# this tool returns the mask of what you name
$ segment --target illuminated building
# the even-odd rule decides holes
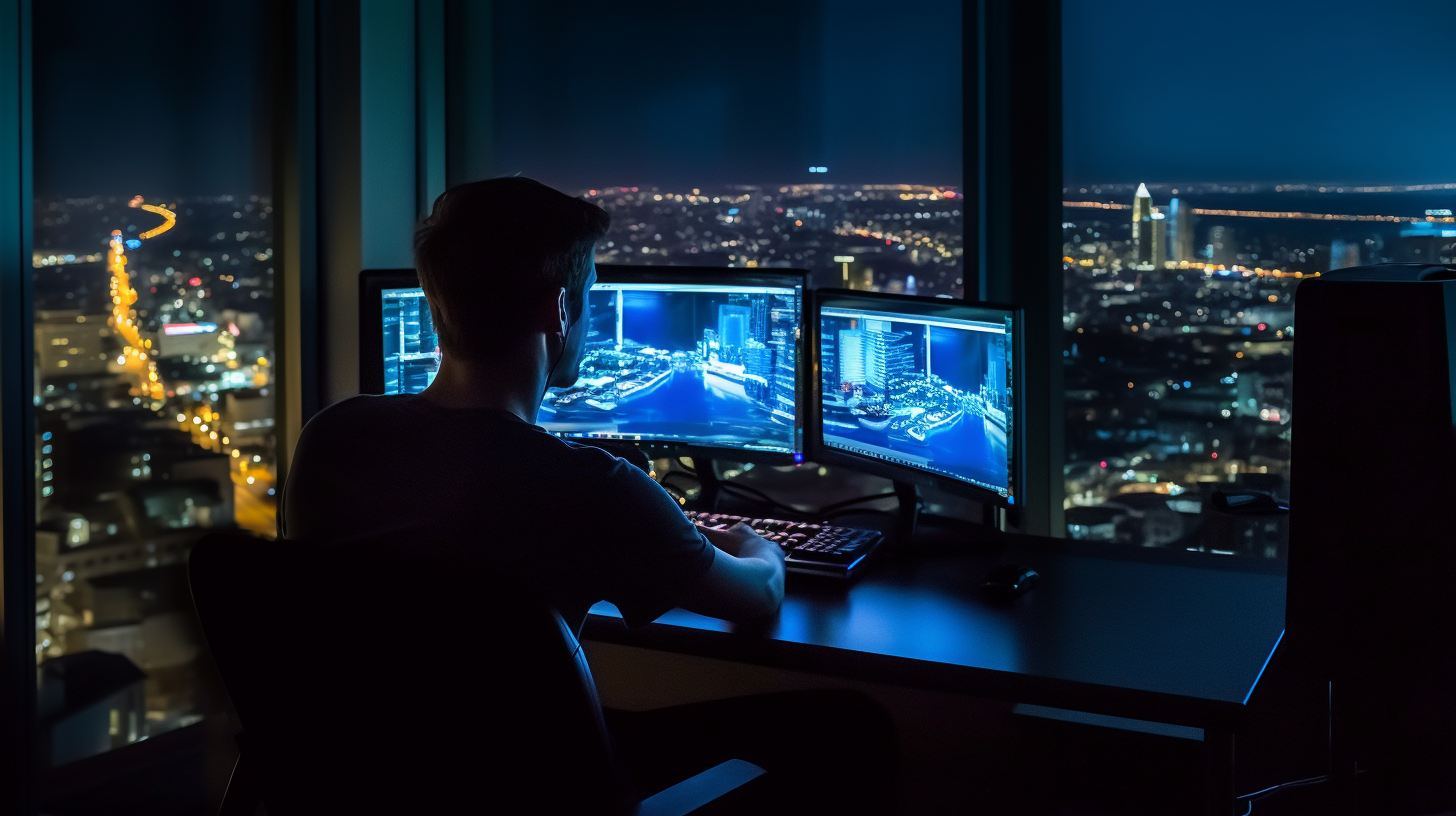
[[[718,332],[719,342],[726,348],[738,348],[744,345],[749,336],[749,329],[751,317],[750,309],[745,306],[726,304],[718,306]]]
[[[865,332],[859,328],[839,331],[839,382],[854,385],[866,385],[866,361]]]
[[[914,348],[910,332],[872,331],[867,334],[866,378],[869,385],[883,393],[891,383],[901,379],[914,368]]]
[[[755,298],[751,305],[750,337],[760,343],[766,344],[769,339],[769,304],[765,298]]]
[[[1152,263],[1159,267],[1167,260],[1167,219],[1165,213],[1155,211],[1149,224],[1151,235],[1151,248],[1150,255]]]
[[[1331,244],[1328,268],[1332,270],[1360,266],[1360,248],[1358,242],[1334,239]]]
[[[1166,260],[1179,261],[1189,261],[1194,259],[1194,240],[1192,218],[1193,210],[1176,197],[1171,200],[1167,212],[1167,244],[1172,256]]]
[[[822,394],[827,395],[837,393],[842,380],[838,376],[838,343],[825,338],[820,345],[821,382]]]
[[[1134,246],[1134,260],[1139,263],[1148,263],[1153,261],[1153,209],[1151,196],[1145,184],[1140,184],[1135,194],[1132,212],[1132,242]]]
[[[773,352],[767,345],[757,340],[751,338],[746,342],[743,356],[746,378],[746,391],[751,399],[758,401],[764,401],[768,395],[768,389],[774,375]]]

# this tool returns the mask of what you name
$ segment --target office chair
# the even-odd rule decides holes
[[[320,546],[260,539],[239,532],[216,531],[201,538],[189,558],[189,580],[199,620],[242,727],[240,751],[220,813],[253,816],[261,799],[269,814],[511,812],[671,816],[707,806],[763,774],[762,768],[732,759],[640,802],[622,780],[583,650],[559,614],[528,592],[475,570],[412,562],[376,547]]]

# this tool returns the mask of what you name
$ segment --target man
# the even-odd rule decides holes
[[[436,379],[419,395],[359,396],[330,407],[311,420],[301,434],[283,496],[280,533],[300,541],[395,544],[411,551],[512,574],[537,586],[578,633],[590,606],[601,599],[614,602],[630,626],[649,622],[675,606],[727,620],[746,621],[772,616],[783,598],[784,568],[781,550],[744,527],[701,535],[668,494],[641,470],[599,448],[555,438],[534,424],[546,388],[574,385],[586,340],[585,295],[595,281],[594,246],[610,224],[604,210],[525,178],[503,178],[462,185],[442,195],[416,237],[417,266],[443,354]]]
[[[355,396],[318,413],[300,435],[280,507],[280,534],[299,541],[398,548],[401,556],[479,570],[483,579],[520,581],[537,589],[578,633],[590,606],[601,599],[615,604],[630,627],[647,623],[674,607],[742,623],[776,615],[785,589],[781,550],[742,525],[726,531],[699,530],[684,517],[675,501],[642,470],[599,448],[556,438],[534,424],[546,388],[574,385],[586,338],[585,297],[596,278],[593,249],[610,224],[604,210],[525,178],[500,178],[457,186],[440,196],[415,238],[416,264],[442,350],[438,376],[420,395]],[[648,794],[734,756],[764,766],[772,780],[759,791],[777,806],[799,813],[887,813],[894,774],[893,728],[882,708],[855,691],[812,691],[748,697],[642,712],[606,711],[607,721],[640,790]]]

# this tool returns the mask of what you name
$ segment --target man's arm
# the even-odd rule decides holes
[[[776,614],[783,599],[785,573],[784,556],[777,545],[762,538],[741,523],[727,530],[702,530],[703,534],[715,547],[713,564],[682,604],[683,608],[699,614],[739,622],[763,619]]]

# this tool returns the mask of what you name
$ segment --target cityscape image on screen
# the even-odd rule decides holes
[[[824,445],[841,450],[946,476],[992,491],[1014,503],[1010,462],[1012,432],[1011,341],[1012,316],[1002,311],[997,319],[975,320],[826,306],[820,309],[821,374]]]
[[[800,286],[782,286],[667,283],[598,283],[588,295],[585,350],[578,381],[570,388],[549,391],[540,413],[543,427],[562,436],[653,441],[796,454],[802,450],[796,403],[796,376],[802,293]]]

